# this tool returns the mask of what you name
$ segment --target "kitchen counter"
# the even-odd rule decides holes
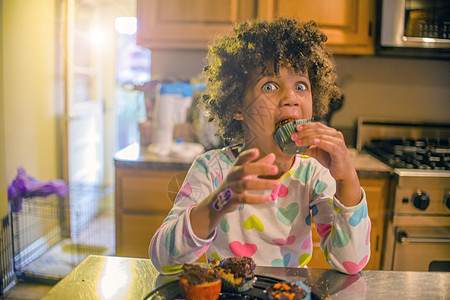
[[[255,274],[273,277],[285,280],[300,280],[305,282],[311,289],[315,295],[323,299],[449,299],[450,294],[449,289],[450,273],[442,272],[410,272],[388,271],[362,271],[355,275],[346,275],[333,270],[272,267],[264,267],[256,266]],[[143,299],[154,289],[166,283],[177,279],[177,275],[163,276],[159,274],[149,259],[141,259],[118,257],[98,256],[90,255],[68,275],[55,285],[43,299],[133,299]]]
[[[135,169],[169,170],[172,171],[187,171],[194,160],[181,157],[171,157],[173,156],[161,157],[148,151],[144,148],[141,148],[138,143],[134,143],[121,150],[114,155],[115,167]]]
[[[179,157],[160,157],[141,148],[137,142],[116,153],[114,157],[116,167],[138,169],[168,170],[179,171],[187,171],[192,163],[192,159],[190,159]],[[366,152],[360,152],[353,148],[349,148],[349,154],[360,178],[384,178],[389,177],[392,173],[392,169],[381,162]]]
[[[365,151],[361,151],[361,152],[354,148],[348,148],[349,153],[353,164],[360,178],[385,178],[390,177],[393,173],[393,169],[383,163]]]

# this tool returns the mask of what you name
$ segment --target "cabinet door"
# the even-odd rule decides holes
[[[116,189],[115,194],[116,200],[115,204],[116,216],[116,255],[120,256],[148,258],[148,246],[153,235],[160,226],[172,207],[176,194],[180,188],[187,173],[185,172],[139,169],[130,169],[116,168]]]
[[[117,175],[116,187],[118,187],[116,193],[122,200],[119,209],[124,212],[131,213],[150,213],[161,212],[166,213],[172,208],[176,195],[184,180],[186,172],[165,171],[143,170],[134,169],[126,170],[122,170],[116,169]]]
[[[152,49],[206,49],[208,41],[215,35],[223,33],[227,31],[237,22],[255,17],[255,2],[252,0],[192,0],[188,1],[184,0],[138,0],[137,5],[138,30],[137,33],[137,44]]]
[[[167,214],[147,215],[138,215],[124,214],[120,217],[122,226],[119,239],[120,241],[116,247],[116,255],[121,256],[145,258],[149,258],[148,250],[150,242],[155,232],[161,225]]]
[[[308,0],[258,0],[258,17],[268,19],[272,19],[278,17],[284,17],[295,18],[300,21],[304,22],[312,20],[317,22],[328,38],[327,43],[334,54],[374,54],[374,34],[375,2],[372,0],[316,0],[312,1]]]

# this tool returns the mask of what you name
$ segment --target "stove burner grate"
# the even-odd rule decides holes
[[[432,170],[450,170],[450,139],[426,138],[422,139],[372,139],[371,142],[363,147],[367,151],[375,156],[383,162],[393,168],[419,169]]]

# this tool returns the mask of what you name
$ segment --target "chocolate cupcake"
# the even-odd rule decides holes
[[[298,147],[295,143],[291,138],[292,134],[296,133],[296,127],[300,124],[311,122],[311,120],[307,119],[302,119],[288,118],[290,119],[285,119],[279,122],[275,125],[275,129],[274,138],[276,142],[284,153],[292,155],[302,153],[310,147],[308,146]]]
[[[299,299],[307,300],[311,300],[311,294],[310,290],[304,283],[297,281],[286,281],[284,282],[276,283],[272,285],[264,291],[266,295],[266,300],[301,300]]]
[[[179,276],[179,284],[182,297],[187,300],[215,300],[219,298],[221,290],[221,277],[218,271],[212,268],[202,266],[198,264],[189,264],[187,263],[183,265],[183,270]]]
[[[217,269],[221,275],[222,279],[222,291],[229,292],[243,292],[251,288],[256,279],[254,272],[256,265],[253,259],[249,257],[230,257],[222,260],[216,265],[215,269]]]

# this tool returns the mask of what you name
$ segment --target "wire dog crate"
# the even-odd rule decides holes
[[[14,284],[15,276],[13,265],[12,249],[11,228],[10,216],[6,215],[1,221],[0,236],[0,295],[2,295],[8,288]]]
[[[42,198],[23,199],[21,212],[10,212],[9,218],[4,219],[0,244],[2,253],[1,264],[2,292],[10,283],[11,279],[2,279],[8,274],[14,273],[17,280],[54,284],[64,277],[85,258],[90,254],[103,255],[115,255],[114,202],[114,187],[105,189],[96,187],[76,186],[70,188],[69,196],[70,202],[68,209],[64,200],[54,195]]]

